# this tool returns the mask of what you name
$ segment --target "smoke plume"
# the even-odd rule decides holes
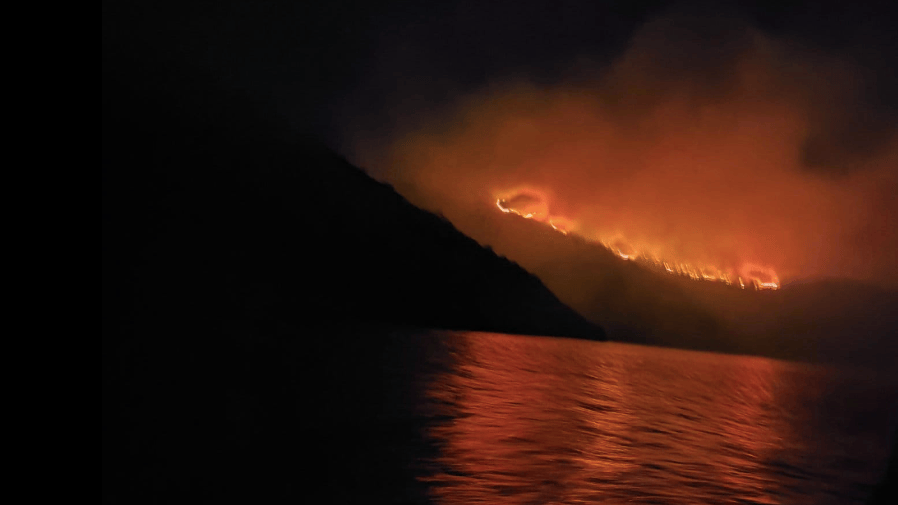
[[[651,20],[635,32],[623,52],[609,64],[590,63],[589,57],[574,58],[556,81],[546,85],[523,74],[493,79],[476,91],[451,97],[439,107],[403,111],[385,143],[382,132],[347,127],[351,159],[390,183],[415,204],[442,213],[466,233],[487,245],[498,232],[492,219],[498,200],[522,199],[564,222],[567,229],[592,240],[618,240],[643,253],[669,259],[719,265],[757,264],[775,269],[784,282],[819,276],[851,277],[895,285],[898,281],[895,252],[898,241],[898,145],[894,117],[879,98],[874,75],[860,63],[792,40],[770,36],[737,17],[671,13]]]

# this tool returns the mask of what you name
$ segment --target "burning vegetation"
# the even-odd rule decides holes
[[[564,217],[552,215],[549,210],[549,206],[544,197],[534,190],[519,190],[496,200],[496,206],[501,212],[540,222],[565,235],[573,233],[588,241],[602,244],[605,248],[623,260],[637,262],[656,271],[688,278],[696,281],[717,282],[743,289],[747,286],[759,290],[775,290],[780,288],[781,283],[778,275],[772,267],[746,262],[741,264],[724,267],[693,261],[684,261],[666,257],[650,251],[657,248],[637,248],[620,234],[612,237],[605,237],[580,227],[576,227],[574,221]]]
[[[561,261],[552,247],[536,247],[528,236],[494,225],[495,209],[542,223],[556,231],[604,245],[624,261],[636,261],[674,276],[750,289],[778,289],[782,280],[845,278],[891,286],[898,285],[895,250],[898,245],[898,132],[877,107],[869,108],[873,83],[856,63],[766,34],[736,20],[721,26],[720,19],[671,13],[654,19],[637,30],[621,53],[606,61],[566,60],[566,73],[548,81],[525,72],[508,74],[441,96],[437,104],[400,102],[409,109],[389,108],[396,126],[387,132],[376,121],[370,129],[354,124],[347,135],[350,156],[417,206],[441,213],[463,232],[482,244],[503,245],[503,254],[516,261],[531,260],[533,265]],[[579,276],[559,279],[556,292],[571,295],[588,290]]]

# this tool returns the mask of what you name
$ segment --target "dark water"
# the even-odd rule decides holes
[[[377,363],[381,373],[372,385],[353,385],[352,395],[367,395],[367,405],[378,412],[360,423],[367,430],[351,452],[356,461],[336,463],[350,469],[369,464],[377,483],[335,479],[335,498],[358,498],[363,487],[390,501],[431,501],[439,503],[578,503],[864,503],[885,469],[891,412],[898,397],[896,381],[866,370],[831,368],[757,358],[574,340],[459,332],[393,333],[373,356],[370,349],[355,358],[346,357],[343,367]],[[340,418],[341,406],[348,398],[336,398],[330,406]],[[337,364],[333,377],[343,376]]]

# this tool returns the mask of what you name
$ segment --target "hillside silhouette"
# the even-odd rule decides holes
[[[666,274],[637,262],[624,261],[601,245],[587,241],[575,235],[563,235],[543,224],[516,216],[491,211],[481,216],[495,232],[487,243],[538,276],[565,303],[592,321],[601,322],[611,340],[663,346],[759,355],[794,360],[891,367],[898,352],[898,291],[867,283],[842,279],[811,279],[785,285],[777,291],[742,290],[721,283],[698,281]]]
[[[221,85],[198,66],[184,63],[177,53],[157,49],[152,25],[132,24],[120,29],[104,22],[102,112],[102,497],[104,503],[295,501],[313,495],[316,487],[351,470],[356,485],[371,488],[408,475],[389,471],[404,464],[396,455],[377,454],[361,468],[342,459],[345,454],[364,454],[360,440],[412,440],[415,426],[400,426],[388,432],[364,432],[385,407],[384,394],[401,395],[389,405],[403,405],[403,390],[389,387],[375,365],[382,355],[403,351],[391,348],[390,333],[398,328],[444,328],[604,339],[604,331],[561,303],[536,277],[457,231],[447,220],[412,206],[389,186],[377,182],[323,146],[296,132],[273,110]],[[330,440],[324,453],[316,449],[315,433],[337,433],[338,423],[352,423],[345,429],[360,439]]]
[[[602,338],[602,331],[563,305],[534,276],[461,234],[447,220],[415,208],[388,186],[377,182],[321,145],[292,135],[276,114],[240,95],[218,89],[196,70],[131,50],[111,49],[104,57],[103,124],[103,241],[104,293],[112,317],[126,317],[131,321],[227,316],[269,326],[290,321],[372,321],[429,327]]]

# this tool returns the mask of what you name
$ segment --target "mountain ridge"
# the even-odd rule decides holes
[[[171,308],[172,322],[194,310],[237,312],[246,309],[255,320],[295,318],[295,311],[310,319],[345,318],[448,328],[603,339],[602,331],[560,303],[535,276],[460,233],[449,221],[414,207],[388,185],[376,181],[313,139],[292,137],[274,113],[240,95],[211,86],[200,73],[175,65],[142,65],[139,56],[119,50],[104,56],[103,125],[103,247],[104,284],[115,292],[111,298],[122,300],[122,292],[137,288],[157,306]],[[114,317],[132,310],[115,301]]]
[[[537,275],[564,302],[592,321],[601,321],[611,340],[625,342],[731,353],[758,355],[791,360],[867,365],[888,367],[898,351],[898,345],[892,337],[898,330],[898,291],[874,284],[839,278],[811,279],[787,284],[777,290],[758,291],[666,274],[636,262],[623,260],[603,246],[573,234],[564,235],[541,223],[518,216],[491,212],[487,208],[478,216],[477,228],[497,231],[487,236],[474,236]],[[460,228],[465,229],[465,216],[460,216]]]

